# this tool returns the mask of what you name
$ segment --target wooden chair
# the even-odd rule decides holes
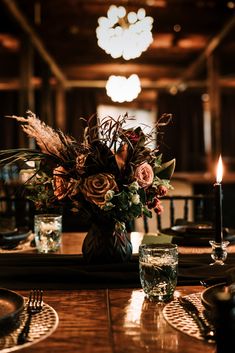
[[[160,232],[163,228],[170,227],[176,225],[185,224],[188,222],[212,222],[214,215],[214,201],[213,203],[214,195],[205,195],[199,194],[201,195],[178,196],[180,195],[168,196],[162,197],[161,199],[164,209],[163,213],[159,215],[156,215],[156,227]],[[143,219],[143,224],[144,232],[147,233],[149,232],[149,219],[144,216]],[[163,217],[168,218],[167,226],[163,224]]]
[[[23,197],[10,196],[0,196],[0,225],[2,228],[27,227],[33,229],[33,223],[34,207],[33,202]]]

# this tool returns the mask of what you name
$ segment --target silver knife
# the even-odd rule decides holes
[[[179,303],[184,309],[194,320],[198,327],[203,338],[204,338],[209,341],[214,341],[215,339],[215,331],[213,327],[210,326],[212,325],[207,324],[205,320],[201,317],[200,311],[198,309],[195,304],[194,304],[189,300],[183,297],[179,297],[178,299]]]

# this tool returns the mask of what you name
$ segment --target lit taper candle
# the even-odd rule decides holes
[[[214,184],[215,196],[215,242],[220,244],[223,240],[223,235],[222,216],[222,183],[221,185],[223,174],[223,167],[221,155],[220,156],[218,162],[217,168],[216,183]]]

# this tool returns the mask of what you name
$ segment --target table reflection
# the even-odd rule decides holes
[[[170,327],[164,318],[162,312],[165,305],[164,303],[156,303],[148,301],[145,297],[145,293],[141,290],[139,291],[133,291],[124,311],[125,315],[124,319],[125,335],[131,336],[133,342],[136,346],[140,346],[147,351],[151,350],[155,347],[157,352],[163,351],[178,352],[178,335],[177,331]]]

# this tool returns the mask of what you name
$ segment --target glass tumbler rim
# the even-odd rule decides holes
[[[35,219],[40,218],[48,218],[46,219],[53,218],[62,218],[62,215],[60,214],[48,214],[44,213],[42,214],[38,214],[34,215],[34,217]]]
[[[178,248],[177,244],[167,243],[151,243],[149,244],[142,244],[139,246],[139,250],[149,250],[147,249],[152,250],[178,250]]]

